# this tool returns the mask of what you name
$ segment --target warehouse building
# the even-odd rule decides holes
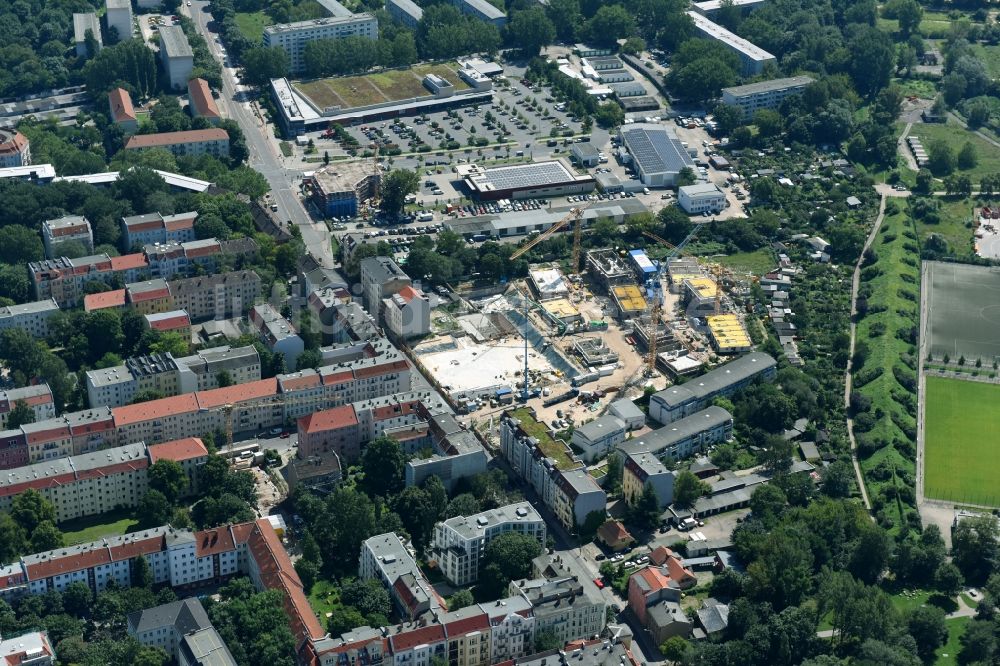
[[[621,127],[619,137],[642,183],[649,187],[673,187],[676,183],[678,174],[685,168],[694,168],[694,163],[687,151],[672,129],[664,125],[649,123],[635,123]]]
[[[191,76],[193,68],[193,52],[186,36],[179,25],[161,26],[159,30],[160,40],[160,50],[161,58],[170,86],[174,90],[183,90]]]
[[[705,38],[716,41],[737,54],[741,63],[741,75],[746,76],[755,76],[761,74],[766,64],[776,62],[775,56],[708,19],[696,11],[686,11],[687,15],[691,18],[696,33]]]
[[[553,160],[496,167],[484,167],[474,164],[457,165],[456,172],[463,179],[467,188],[474,198],[485,201],[496,201],[504,199],[547,198],[568,195],[589,193],[595,189],[595,181],[592,175],[577,175],[561,161]]]
[[[815,80],[808,76],[797,76],[795,77],[775,79],[722,89],[722,102],[727,105],[739,107],[743,110],[745,121],[751,120],[756,111],[763,109],[773,110],[778,108],[783,100],[790,96],[800,94]]]
[[[700,214],[704,212],[718,213],[726,208],[726,196],[714,183],[699,183],[678,187],[678,203],[683,210],[690,214]]]

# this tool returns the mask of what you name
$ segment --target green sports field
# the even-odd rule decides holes
[[[928,376],[926,380],[925,403],[925,434],[924,493],[929,498],[974,504],[1000,506],[1000,486],[996,483],[1000,475],[1000,417],[1000,385]]]

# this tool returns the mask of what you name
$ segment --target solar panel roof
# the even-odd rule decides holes
[[[635,160],[640,170],[646,175],[666,172],[678,172],[686,166],[693,166],[693,161],[681,143],[669,128],[661,125],[643,123],[629,126],[621,131],[624,143]]]
[[[573,180],[574,177],[561,163],[554,161],[550,161],[489,169],[484,173],[471,178],[481,190],[503,190],[562,183]]]

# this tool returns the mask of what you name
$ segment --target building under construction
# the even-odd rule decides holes
[[[752,350],[752,343],[742,323],[735,314],[720,314],[706,317],[706,321],[713,346],[718,353],[724,354],[745,352]]]
[[[682,346],[673,331],[660,319],[656,324],[656,349],[658,353],[680,350]],[[633,321],[633,334],[637,347],[648,351],[652,328],[650,316],[644,316]]]
[[[603,366],[617,363],[619,359],[619,354],[609,347],[599,338],[584,338],[575,342],[573,349],[575,353],[579,356],[584,365],[590,367]]]
[[[329,217],[357,216],[363,202],[375,197],[382,176],[370,161],[365,160],[357,162],[338,162],[318,170],[310,177],[305,180],[311,189],[311,199],[323,214]]]
[[[619,318],[623,320],[636,318],[642,315],[647,309],[647,302],[643,295],[639,287],[633,284],[611,286],[610,293],[613,302],[618,312]]]
[[[696,259],[687,257],[669,259],[667,268],[671,293],[680,293],[683,288],[684,281],[704,277],[704,273]]]
[[[609,292],[613,286],[634,283],[634,274],[623,257],[619,256],[616,250],[607,248],[588,251],[586,255],[586,263],[588,271],[595,282]]]

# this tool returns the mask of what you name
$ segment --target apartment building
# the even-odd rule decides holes
[[[126,301],[134,310],[143,315],[168,311],[173,308],[173,299],[167,282],[160,278],[138,282],[129,283],[125,285]]]
[[[35,421],[41,421],[47,419],[54,418],[56,414],[56,409],[52,394],[48,384],[42,384],[4,390],[0,390],[0,429],[4,429],[7,425],[11,411],[16,408],[18,404],[22,402],[32,411]]]
[[[391,17],[411,29],[416,29],[418,24],[423,16],[423,9],[411,0],[386,0],[385,7]]]
[[[544,424],[538,422],[531,410],[522,408],[503,412],[500,422],[501,452],[515,473],[530,484],[567,530],[574,531],[586,521],[588,515],[594,512],[606,513],[607,495],[587,472],[583,463],[574,457],[568,446],[553,439]]]
[[[503,28],[507,20],[506,14],[487,0],[452,0],[452,4],[463,13],[492,24],[499,28]]]
[[[476,434],[462,426],[449,411],[431,416],[428,421],[428,433],[430,437],[432,454],[428,457],[415,456],[406,463],[405,480],[407,486],[420,485],[431,476],[437,476],[449,491],[457,480],[486,472],[490,457]]]
[[[411,621],[426,613],[433,611],[446,610],[446,604],[422,573],[412,555],[398,536],[394,532],[371,537],[365,541],[362,547],[359,566],[359,576],[363,579],[379,579],[387,589],[399,613]]]
[[[147,328],[164,333],[175,333],[181,336],[182,339],[186,341],[190,340],[191,334],[191,323],[190,318],[184,310],[171,310],[169,311],[152,313],[144,315],[144,321]]]
[[[133,134],[138,131],[138,120],[130,94],[127,90],[119,87],[114,89],[108,93],[109,109],[109,114],[113,122],[120,127],[126,135]]]
[[[54,666],[56,654],[46,632],[33,631],[10,637],[0,641],[0,666]]]
[[[54,299],[61,307],[71,308],[79,306],[82,302],[84,294],[84,286],[91,281],[101,282],[110,287],[127,282],[134,282],[140,280],[148,270],[148,264],[144,256],[140,253],[113,257],[103,254],[73,259],[63,257],[28,263],[28,268],[36,300]]]
[[[743,388],[759,377],[762,381],[770,381],[775,377],[777,364],[774,358],[763,352],[752,352],[712,370],[683,384],[670,387],[653,395],[650,400],[649,414],[652,419],[664,425],[702,410],[716,397],[726,397]]]
[[[217,127],[207,129],[182,131],[140,135],[132,135],[123,147],[127,150],[141,150],[153,148],[163,148],[178,156],[197,156],[208,154],[216,157],[225,158],[229,156],[229,134],[224,130]]]
[[[516,580],[509,583],[508,592],[510,596],[520,595],[531,605],[535,635],[552,633],[562,645],[574,640],[593,638],[601,634],[607,620],[607,603],[585,570],[572,567],[559,556],[550,557],[542,554],[538,559],[546,561],[545,574],[535,578]]]
[[[327,216],[357,216],[362,203],[373,196],[381,180],[380,172],[372,169],[370,164],[362,161],[344,164],[339,163],[317,170],[310,178],[312,189],[312,200]]]
[[[57,219],[44,221],[42,225],[42,234],[46,258],[51,259],[62,255],[59,249],[62,244],[69,242],[79,243],[88,253],[92,253],[94,249],[92,229],[88,220],[81,216],[65,216]]]
[[[110,34],[110,42],[115,43],[126,40],[131,39],[133,32],[133,17],[131,0],[106,0],[106,11],[105,16],[108,30]]]
[[[439,568],[452,585],[459,587],[468,587],[478,580],[481,557],[488,543],[500,535],[510,532],[515,532],[535,538],[542,547],[545,543],[546,531],[544,520],[529,502],[519,502],[469,516],[456,516],[435,525],[432,547],[432,556],[437,562]]]
[[[291,372],[297,370],[297,359],[304,350],[304,342],[297,332],[296,327],[269,304],[265,303],[256,305],[250,309],[248,316],[249,321],[256,331],[260,339],[271,352],[283,355],[286,370]]]
[[[220,377],[236,385],[257,381],[261,379],[260,357],[255,347],[251,345],[233,348],[227,345],[201,350],[192,355],[176,359],[178,375],[178,392],[182,393],[219,388]]]
[[[24,330],[36,338],[46,338],[49,333],[49,318],[59,310],[59,304],[51,297],[43,300],[17,305],[4,306],[0,307],[0,331],[15,328]]]
[[[125,217],[121,220],[122,238],[122,248],[126,251],[148,245],[191,242],[196,240],[194,224],[198,216],[197,212],[192,211],[173,215],[164,216],[157,212]]]
[[[623,420],[611,415],[604,415],[575,428],[570,443],[583,451],[582,457],[586,462],[591,462],[608,454],[624,441],[628,430]]]
[[[714,405],[671,423],[663,427],[627,441],[620,446],[620,450],[626,454],[649,453],[662,460],[681,460],[701,451],[713,444],[726,441],[732,436],[733,417],[726,409]]]
[[[673,471],[667,469],[661,460],[652,453],[643,452],[624,453],[622,488],[623,495],[628,505],[634,505],[642,495],[647,485],[651,486],[656,495],[661,508],[665,508],[672,503],[675,475]]]
[[[0,480],[0,510],[9,512],[16,497],[30,489],[34,490],[50,501],[55,508],[58,522],[105,513],[123,507],[136,508],[147,490],[147,470],[150,465],[161,459],[177,460],[188,474],[191,487],[197,488],[198,468],[207,461],[208,451],[199,438],[190,439],[150,446],[139,443],[41,462],[8,470]]]
[[[382,313],[387,328],[396,339],[407,339],[425,335],[430,332],[430,303],[428,297],[421,291],[411,286],[407,286],[391,296],[382,300]]]
[[[162,649],[176,661],[179,666],[236,666],[236,661],[210,621],[200,601],[196,598],[188,598],[131,613],[127,616],[127,633],[144,645]]]
[[[696,35],[717,42],[733,52],[740,58],[742,76],[755,76],[762,73],[766,64],[776,62],[775,56],[717,24],[696,11],[687,11],[686,13],[691,19]]]
[[[383,299],[399,292],[406,287],[412,287],[412,280],[396,263],[391,257],[370,257],[362,260],[360,264],[360,276],[365,309],[378,321],[381,321],[380,307]]]
[[[89,405],[94,406],[102,406],[117,407],[131,403],[137,394],[141,392],[154,391],[167,396],[177,395],[180,391],[178,364],[170,354],[158,353],[126,359],[125,364],[86,372],[86,382]]]
[[[193,322],[209,319],[224,319],[241,316],[246,313],[260,296],[261,290],[261,282],[259,277],[253,270],[245,270],[195,277],[170,280],[169,285],[174,298],[174,306],[187,312]]]
[[[745,122],[751,120],[756,111],[763,109],[773,110],[779,108],[783,100],[790,96],[801,94],[815,79],[808,76],[798,76],[794,77],[775,79],[722,89],[722,102],[727,105],[739,107],[743,112]]]
[[[160,40],[160,57],[171,88],[176,91],[184,89],[191,76],[193,68],[193,52],[182,28],[178,25],[160,26],[159,32]]]
[[[151,277],[168,279],[190,277],[196,272],[207,274],[215,273],[222,258],[227,256],[235,259],[248,258],[257,253],[259,248],[255,240],[247,238],[224,241],[212,238],[180,242],[176,241],[148,243],[142,248],[149,264]]]
[[[378,35],[378,22],[374,15],[367,13],[359,13],[348,16],[337,16],[264,27],[263,42],[264,47],[280,47],[288,53],[291,73],[300,73],[305,69],[304,54],[306,43],[319,39],[335,39],[351,36],[355,36],[376,39]]]
[[[4,129],[0,129],[0,168],[7,168],[27,166],[31,164],[30,142],[23,134],[16,130]]]
[[[98,51],[103,46],[102,37],[99,21],[95,12],[90,12],[86,13],[73,13],[73,20],[75,53],[78,58],[88,57],[87,38],[87,32],[90,31],[91,35],[95,41]]]

